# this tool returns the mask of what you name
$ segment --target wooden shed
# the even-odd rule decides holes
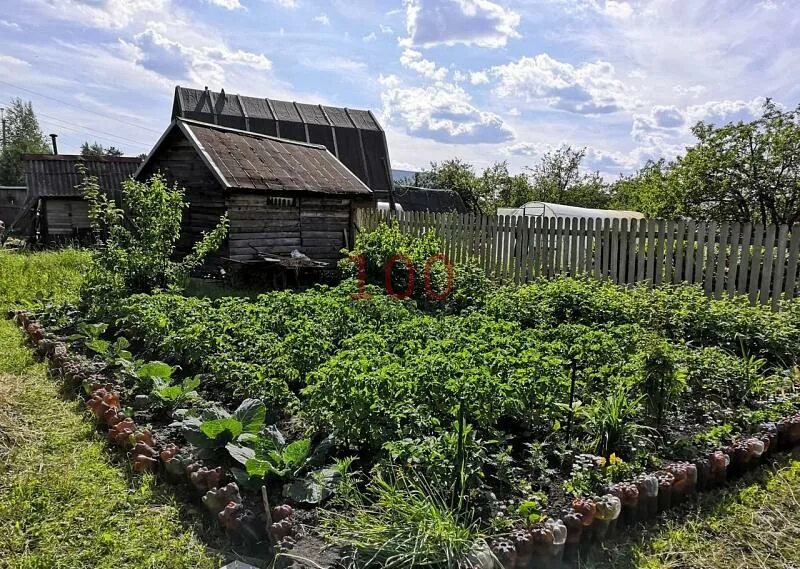
[[[211,230],[223,214],[228,213],[230,221],[229,235],[217,257],[238,262],[258,261],[262,254],[287,256],[296,250],[315,260],[333,264],[340,258],[340,250],[352,244],[354,209],[374,204],[371,190],[322,145],[296,141],[181,118],[175,119],[151,152],[136,174],[137,179],[143,180],[160,171],[170,183],[176,183],[185,189],[188,208],[183,217],[182,233],[178,248],[181,253],[188,252],[204,231]]]
[[[13,224],[13,229],[38,241],[47,242],[82,240],[89,236],[90,228],[88,205],[77,186],[82,182],[78,166],[83,165],[89,175],[97,177],[101,190],[114,197],[119,192],[123,181],[133,175],[141,163],[141,159],[132,157],[86,157],[78,155],[61,155],[30,154],[22,156],[27,190],[27,199],[20,216]]]

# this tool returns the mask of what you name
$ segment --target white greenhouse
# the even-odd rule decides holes
[[[632,211],[585,208],[538,201],[532,201],[515,208],[498,208],[497,216],[527,216],[549,218],[592,219],[644,219],[644,215],[638,212]]]

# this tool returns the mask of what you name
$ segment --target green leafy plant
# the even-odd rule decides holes
[[[252,399],[246,399],[232,414],[217,405],[203,411],[200,417],[190,417],[176,425],[182,427],[184,436],[188,442],[194,446],[207,451],[212,451],[224,448],[234,459],[243,464],[253,456],[254,452],[250,445],[257,443],[260,439],[259,435],[264,423],[266,415],[266,407],[260,400]]]
[[[85,299],[94,313],[103,315],[109,305],[131,294],[151,291],[155,289],[182,288],[189,272],[199,267],[207,255],[218,248],[227,234],[228,224],[227,217],[222,217],[219,224],[196,244],[190,254],[181,261],[174,261],[175,247],[181,233],[181,221],[185,206],[183,190],[176,185],[169,187],[162,175],[154,175],[147,183],[129,179],[122,183],[119,205],[100,189],[98,179],[81,169],[82,181],[79,188],[89,204],[89,215],[97,242],[93,255],[93,261],[83,291]]]

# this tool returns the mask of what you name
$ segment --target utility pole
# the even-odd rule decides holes
[[[0,121],[2,124],[2,150],[5,151],[6,145],[6,124],[4,116],[5,108],[0,108]]]

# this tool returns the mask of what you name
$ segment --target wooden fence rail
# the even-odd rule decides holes
[[[717,298],[746,293],[752,303],[770,304],[777,309],[782,299],[790,299],[799,294],[798,270],[800,251],[800,223],[792,227],[744,223],[619,219],[578,219],[523,216],[491,216],[472,214],[438,214],[419,212],[389,212],[363,209],[357,212],[356,226],[359,231],[372,229],[382,222],[395,218],[403,231],[417,235],[433,229],[442,240],[445,254],[456,263],[472,258],[492,276],[506,282],[528,282],[535,278],[559,275],[588,275],[621,283],[645,282],[652,285],[686,282],[702,285],[707,295]]]

